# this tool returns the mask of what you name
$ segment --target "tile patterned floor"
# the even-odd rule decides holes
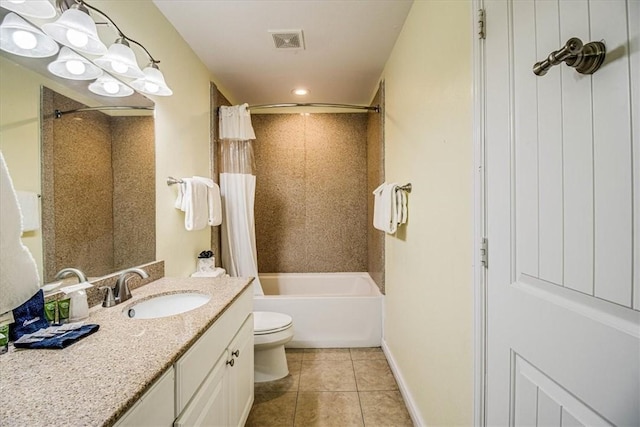
[[[246,425],[253,427],[344,427],[355,426],[378,427],[408,427],[413,425],[383,352],[378,348],[354,348],[350,349],[287,349],[287,357],[290,374],[277,382],[257,383],[255,389],[255,400]]]

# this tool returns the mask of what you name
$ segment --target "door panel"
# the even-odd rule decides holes
[[[486,0],[485,5],[487,20],[487,38],[485,42],[485,120],[486,224],[490,250],[490,267],[487,272],[487,378],[486,417],[488,425],[640,425],[640,316],[638,298],[638,249],[640,150],[637,133],[631,131],[638,128],[638,89],[640,78],[633,78],[633,71],[638,69],[636,30],[640,21],[640,2],[619,0]],[[607,60],[595,75],[581,75],[563,63],[550,69],[545,76],[534,76],[532,65],[562,47],[570,37],[579,37],[585,42],[602,40],[608,48]]]
[[[514,370],[514,395],[513,399],[516,403],[516,407],[514,424],[518,426],[528,425],[551,426],[575,425],[584,426],[607,426],[612,425],[582,402],[574,397],[565,389],[518,355],[513,354]]]
[[[562,141],[562,100],[560,96],[562,84],[560,67],[554,67],[542,78],[537,78],[529,69],[526,73],[528,80],[516,88],[516,94],[521,86],[537,85],[537,97],[538,121],[538,174],[539,190],[538,194],[539,206],[537,214],[539,218],[539,278],[563,286],[562,189]],[[535,14],[526,16],[520,16],[521,20],[514,21],[514,33],[532,40],[536,49],[534,54],[538,58],[545,58],[549,53],[549,47],[554,45],[557,50],[560,46],[559,27],[548,23],[558,23],[558,2],[544,0],[533,2]],[[520,22],[526,21],[535,20],[535,34],[525,32],[520,29]],[[523,179],[536,179],[516,172],[516,181]],[[532,67],[531,61],[527,60],[522,66]],[[515,97],[516,102],[521,103],[520,96]],[[520,2],[515,2],[514,7],[518,6]],[[517,193],[516,200],[521,195]],[[515,146],[518,152],[519,145]]]

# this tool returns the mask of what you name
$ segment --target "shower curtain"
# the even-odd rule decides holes
[[[254,294],[259,295],[263,294],[262,288],[258,276],[254,213],[255,187],[256,183],[253,144],[255,136],[252,126],[247,104],[228,107],[221,105],[219,113],[220,163],[220,186],[223,214],[223,220],[221,229],[222,257],[222,264],[231,277],[255,277],[254,283]]]

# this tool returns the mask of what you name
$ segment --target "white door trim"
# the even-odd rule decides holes
[[[475,426],[485,426],[485,383],[486,367],[485,363],[486,347],[486,298],[485,285],[486,273],[481,261],[480,254],[481,239],[485,234],[485,206],[484,193],[485,189],[484,174],[484,115],[485,111],[484,88],[484,69],[483,65],[484,41],[480,39],[479,10],[483,9],[483,0],[472,0],[472,47],[473,127],[473,191],[474,195],[473,210],[473,263],[474,327],[473,363],[474,367],[473,418]]]

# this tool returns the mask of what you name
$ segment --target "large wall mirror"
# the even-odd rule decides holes
[[[65,267],[78,267],[90,277],[102,276],[131,266],[153,261],[155,257],[155,165],[153,103],[139,94],[124,98],[99,97],[85,90],[86,84],[54,78],[48,75],[43,60],[21,58],[2,52],[0,56],[0,145],[16,190],[39,195],[39,228],[23,233],[22,240],[34,256],[44,283],[50,282],[57,271]],[[121,109],[83,110],[87,107],[113,107],[131,106],[137,109]],[[65,111],[82,110],[55,118],[55,110]]]

